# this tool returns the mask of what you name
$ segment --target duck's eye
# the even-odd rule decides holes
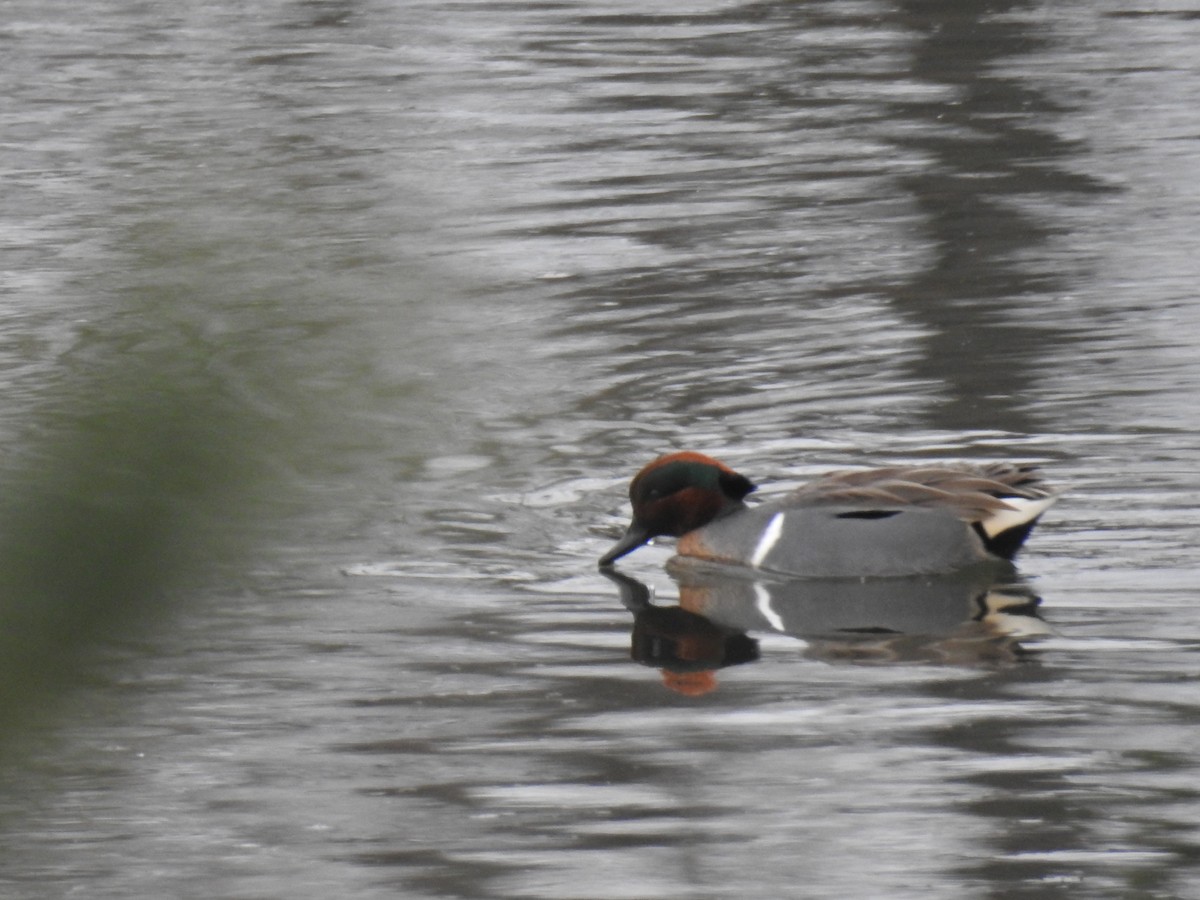
[[[661,500],[679,492],[694,484],[696,480],[690,470],[677,464],[675,464],[654,472],[638,484],[634,490],[641,502],[653,502]]]

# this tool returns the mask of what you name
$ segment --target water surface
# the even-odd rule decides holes
[[[0,315],[5,483],[57,465],[54,440],[110,450],[85,456],[87,473],[47,496],[140,484],[136,438],[161,432],[162,397],[192,410],[201,449],[169,536],[191,550],[187,578],[137,586],[153,602],[82,645],[46,716],[17,715],[0,796],[4,896],[662,898],[774,897],[1180,897],[1199,893],[1195,573],[1200,312],[1196,302],[1198,20],[1169,4],[986,2],[413,3],[277,2],[179,8],[116,1],[89,10],[13,2],[0,32],[8,84],[0,102],[0,160],[6,173]],[[706,609],[663,569],[669,546],[642,549],[621,568],[646,590],[635,597],[594,570],[626,520],[625,481],[659,451],[687,447],[717,455],[775,493],[828,469],[895,460],[1038,460],[1068,492],[1032,538],[1020,574],[1040,603],[1015,624],[946,595],[933,607],[898,596],[916,636],[833,635],[826,620],[756,619],[729,593]],[[693,652],[693,673],[646,648]]]

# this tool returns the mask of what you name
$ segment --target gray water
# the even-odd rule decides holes
[[[8,715],[0,794],[0,894],[7,898],[253,898],[1200,897],[1200,622],[1195,585],[1200,448],[1200,253],[1200,17],[1186,4],[1107,2],[474,2],[8,3],[0,23],[0,164],[5,174],[0,229],[0,473],[8,494],[33,497],[5,513],[6,559],[29,559],[21,596],[34,597],[67,566],[66,606],[96,596],[102,628],[62,623],[5,670],[20,697]],[[794,598],[795,618],[763,618],[731,588],[703,606],[663,568],[669,545],[639,550],[615,585],[594,564],[624,525],[626,479],[656,454],[675,447],[714,453],[775,493],[831,468],[895,461],[1017,459],[1039,462],[1066,493],[1029,542],[1017,598],[980,612],[977,590]],[[117,528],[126,495],[159,512],[153,528]],[[147,535],[162,539],[165,563],[125,564]],[[662,647],[702,661],[683,674]],[[63,525],[30,528],[62,506]]]

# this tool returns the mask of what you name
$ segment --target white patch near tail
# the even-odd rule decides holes
[[[784,513],[778,512],[770,519],[759,540],[749,562],[753,568],[758,568],[771,550],[777,543],[782,532]]]
[[[1015,607],[1028,607],[1032,598],[1024,593],[1009,594],[1001,587],[989,591],[983,599],[983,604],[986,611],[983,622],[995,629],[997,634],[1014,638],[1032,640],[1050,636],[1055,633],[1049,624],[1035,615],[1009,613],[1007,609]]]
[[[1038,517],[1058,499],[1057,494],[1050,494],[1036,499],[1004,497],[1004,502],[1009,509],[995,511],[979,523],[988,537],[993,538],[1004,532],[1029,522]]]

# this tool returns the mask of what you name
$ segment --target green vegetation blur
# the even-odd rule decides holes
[[[32,310],[12,334],[30,346],[18,386],[0,415],[0,748],[28,715],[39,713],[89,670],[89,660],[104,648],[170,626],[171,612],[214,586],[226,596],[274,542],[294,549],[332,527],[329,513],[353,501],[357,484],[381,483],[429,449],[445,446],[444,423],[457,421],[455,409],[419,385],[437,385],[445,343],[426,340],[442,326],[426,307],[444,307],[445,286],[394,256],[389,228],[379,228],[384,248],[374,252],[370,237],[335,241],[336,227],[351,227],[339,209],[322,220],[320,209],[292,209],[305,195],[283,190],[264,196],[258,168],[245,191],[182,179],[178,196],[138,195],[145,208],[128,210],[123,227],[101,222],[104,247],[64,289],[62,310]]]
[[[70,684],[97,645],[137,630],[162,616],[179,592],[233,563],[253,542],[256,491],[263,486],[264,470],[254,465],[256,446],[269,439],[261,424],[230,393],[226,382],[205,372],[202,361],[177,354],[155,358],[114,359],[109,366],[91,366],[87,385],[68,385],[69,398],[34,411],[27,439],[8,453],[7,480],[0,501],[0,725],[12,726]]]

